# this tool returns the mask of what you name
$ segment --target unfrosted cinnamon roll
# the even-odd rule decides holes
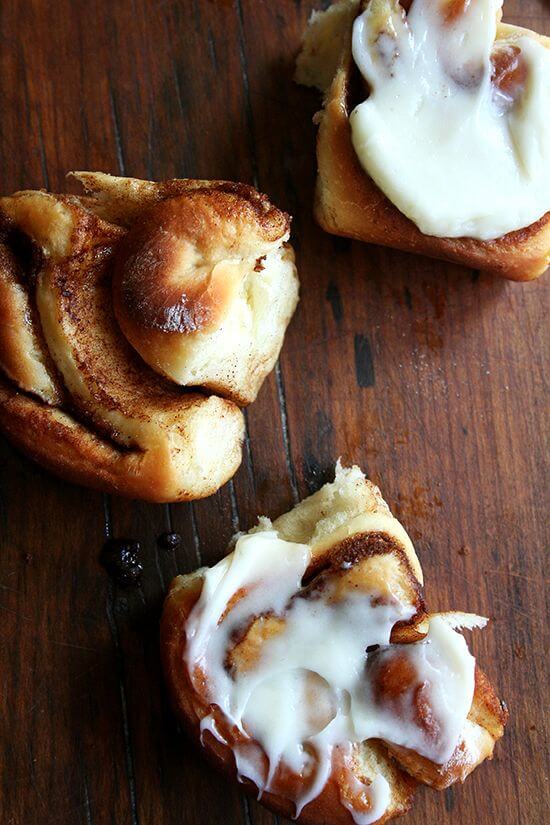
[[[0,426],[16,444],[41,463],[66,478],[98,488],[154,501],[188,500],[211,494],[233,475],[240,462],[244,419],[238,405],[252,400],[277,357],[287,325],[297,302],[297,281],[292,250],[288,244],[289,218],[253,189],[242,184],[177,180],[159,184],[93,173],[77,173],[90,195],[80,197],[28,190],[0,199],[0,371]]]
[[[424,600],[421,568],[411,541],[380,495],[356,466],[346,470],[337,465],[336,480],[272,523],[263,518],[253,530],[237,538],[233,551],[217,565],[174,579],[165,604],[161,625],[161,645],[165,672],[175,708],[212,760],[273,810],[311,825],[383,823],[409,810],[418,781],[440,789],[464,778],[491,753],[502,735],[508,714],[473,658],[459,629],[484,626],[486,619],[463,613],[428,614]]]
[[[530,280],[544,272],[550,261],[550,126],[547,114],[550,106],[550,38],[501,22],[501,0],[342,0],[323,13],[313,15],[297,65],[297,81],[320,88],[325,95],[323,110],[318,114],[318,175],[315,210],[318,222],[329,232],[445,259],[515,280]]]

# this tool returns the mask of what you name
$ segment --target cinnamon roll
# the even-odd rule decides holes
[[[237,535],[232,552],[216,565],[173,580],[161,620],[161,647],[165,672],[175,710],[215,764],[241,782],[267,806],[302,823],[383,823],[409,810],[418,782],[440,789],[462,780],[486,758],[491,758],[496,741],[502,736],[508,713],[469,650],[460,628],[484,627],[486,619],[466,613],[428,614],[422,587],[422,570],[410,539],[374,487],[356,467],[345,469],[337,465],[336,480],[273,522],[263,517],[249,533]]]
[[[447,260],[514,280],[529,280],[542,274],[550,262],[550,53],[550,38],[501,22],[502,0],[341,0],[323,13],[313,14],[297,66],[297,82],[317,87],[325,94],[323,109],[316,117],[319,127],[317,146],[318,170],[315,211],[319,224],[329,232]]]
[[[277,357],[297,299],[297,279],[292,248],[288,245],[289,219],[264,196],[244,184],[183,180],[154,183],[94,173],[75,173],[88,192],[87,196],[56,195],[43,191],[23,191],[0,200],[0,428],[26,453],[64,478],[108,491],[159,502],[192,499],[211,494],[233,475],[240,463],[244,420],[239,406],[252,401]]]

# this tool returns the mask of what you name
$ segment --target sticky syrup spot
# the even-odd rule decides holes
[[[110,539],[104,544],[99,561],[120,587],[127,587],[137,583],[142,575],[143,567],[139,559],[140,549],[139,542],[129,539]]]
[[[182,541],[181,537],[178,533],[174,532],[166,532],[157,537],[157,543],[160,548],[168,550],[172,549],[173,550],[177,549],[180,545]]]

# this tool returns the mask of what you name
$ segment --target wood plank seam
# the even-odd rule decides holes
[[[117,678],[121,708],[125,756],[125,765],[130,797],[130,812],[132,825],[139,825],[137,802],[137,790],[135,778],[134,762],[128,716],[126,689],[124,678],[124,668],[123,655],[120,643],[120,639],[114,611],[115,599],[115,585],[110,578],[107,587],[106,614],[112,641],[114,646],[117,671]],[[105,536],[106,540],[112,537],[112,529],[109,497],[104,493],[103,498],[104,504]]]
[[[244,25],[243,13],[241,0],[237,0],[236,9],[238,24],[239,54],[242,76],[245,105],[245,111],[248,135],[249,151],[249,155],[252,172],[253,185],[258,189],[260,188],[257,156],[254,143],[254,129],[252,108],[251,103],[248,70],[245,48]]]
[[[190,502],[190,516],[195,554],[197,562],[197,566],[200,567],[202,566],[202,557],[200,545],[200,538],[197,523],[195,510],[193,502]]]
[[[250,155],[254,186],[260,190],[260,182],[257,155],[254,142],[254,126],[251,102],[247,61],[245,49],[244,22],[242,4],[241,0],[237,0],[236,4],[238,20],[239,50],[246,107],[246,118],[249,135]],[[297,485],[296,474],[291,452],[285,392],[280,363],[278,358],[275,368],[275,373],[278,399],[285,452],[285,459],[291,487],[292,497],[295,504],[299,502],[299,494]]]
[[[50,188],[45,149],[42,124],[41,118],[39,113],[37,113],[37,118],[39,141],[39,147],[41,168],[45,187],[49,190]]]
[[[121,175],[125,176],[125,164],[122,143],[121,134],[118,111],[111,80],[109,77],[109,99],[115,144],[119,171]]]
[[[248,412],[246,408],[244,408],[245,427],[243,447],[243,459],[246,465],[247,470],[254,490],[255,488],[255,472],[254,463],[251,446],[250,434],[249,427]]]
[[[280,360],[278,360],[275,367],[275,372],[277,387],[277,392],[280,411],[281,423],[282,430],[285,449],[285,458],[290,481],[293,503],[297,504],[300,498],[297,484],[296,473],[292,457],[289,429],[286,398],[281,368],[280,364]]]

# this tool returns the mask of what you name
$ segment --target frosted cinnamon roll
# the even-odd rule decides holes
[[[297,80],[308,85],[316,85],[326,93],[323,111],[319,114],[318,159],[319,172],[315,213],[322,226],[330,232],[447,259],[520,281],[536,277],[548,267],[550,255],[550,40],[533,32],[500,23],[502,0],[368,0],[364,2],[343,0],[323,14],[313,16],[298,63]]]
[[[154,501],[193,499],[211,494],[233,475],[241,460],[243,417],[238,405],[252,400],[276,358],[297,299],[297,280],[292,250],[288,244],[289,218],[253,189],[241,184],[176,180],[159,184],[92,173],[76,174],[90,193],[82,197],[25,191],[0,200],[0,427],[17,445],[42,464],[66,478],[105,490]]]
[[[344,469],[337,465],[336,479],[273,523],[264,518],[248,534],[237,536],[233,551],[214,567],[174,579],[166,601],[161,624],[162,655],[169,687],[175,708],[212,760],[275,811],[304,823],[382,823],[409,810],[418,781],[440,789],[465,778],[481,761],[491,757],[496,740],[502,736],[507,713],[478,667],[459,629],[485,626],[486,619],[463,613],[428,614],[424,599],[421,568],[411,541],[376,489],[356,467]]]

